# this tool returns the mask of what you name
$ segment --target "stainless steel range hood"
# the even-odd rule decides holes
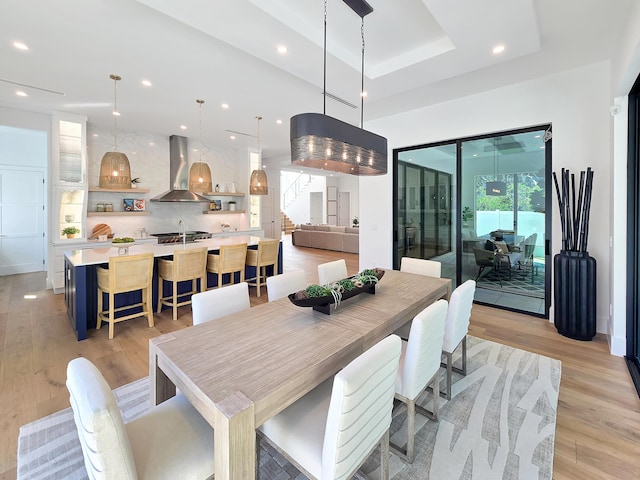
[[[172,135],[170,139],[170,190],[150,199],[151,201],[158,202],[210,202],[208,198],[188,190],[189,169],[187,152],[188,152],[187,138],[182,136]]]

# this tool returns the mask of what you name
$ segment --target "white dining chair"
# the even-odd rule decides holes
[[[441,263],[437,261],[408,257],[402,257],[400,267],[400,271],[406,273],[410,273],[440,278],[441,276]],[[411,326],[410,322],[397,329],[394,333],[398,335],[403,339],[408,339]]]
[[[343,259],[333,261],[317,265],[318,275],[320,285],[326,285],[348,277],[346,261]]]
[[[443,353],[445,357],[444,365],[446,368],[446,390],[444,394],[449,401],[451,397],[452,370],[466,376],[467,358],[467,352],[466,339],[475,291],[476,283],[472,280],[468,280],[455,289],[451,295],[449,302],[443,345]],[[462,368],[453,367],[453,352],[462,344]]]
[[[275,416],[265,422],[258,430],[258,439],[265,439],[296,466],[307,477],[317,479],[349,479],[380,444],[381,453],[381,479],[388,479],[389,430],[393,403],[394,387],[401,350],[401,339],[395,335],[387,337],[363,353],[335,375]]]
[[[283,274],[267,277],[266,281],[268,297],[270,302],[285,297],[290,294],[306,288],[306,278],[304,270],[300,269],[284,272]]]
[[[236,284],[229,284],[219,288],[202,292],[192,296],[192,309],[193,325],[195,325],[220,318],[250,308],[250,300],[247,281]]]
[[[400,270],[402,272],[411,273],[441,278],[441,263],[437,261],[410,257],[402,257],[401,261]]]
[[[398,446],[391,444],[392,448],[405,457],[408,462],[413,463],[415,456],[414,439],[416,410],[434,421],[438,419],[440,371],[441,357],[448,303],[446,300],[439,300],[427,307],[415,316],[412,322],[408,341],[403,341],[401,357],[396,382],[395,398],[406,404],[407,408],[407,441],[406,450]],[[430,384],[433,389],[433,412],[416,403],[417,399]]]
[[[74,358],[68,365],[66,384],[70,394],[70,401],[74,416],[88,477],[92,479],[195,479],[209,478],[214,472],[214,432],[206,420],[198,413],[184,396],[180,394],[152,408],[135,419],[125,424],[113,393],[99,370],[85,357]]]

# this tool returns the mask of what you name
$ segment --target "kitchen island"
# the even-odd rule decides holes
[[[109,257],[118,256],[118,248],[114,246],[100,248],[65,251],[65,283],[64,294],[69,318],[78,340],[86,339],[88,329],[95,328],[97,315],[97,286],[96,267],[108,265]],[[135,244],[127,248],[130,254],[153,252],[155,259],[171,257],[175,249],[190,249],[206,246],[210,253],[217,253],[221,246],[247,243],[248,248],[256,249],[261,237],[253,236],[231,236],[227,237],[218,237],[180,244]],[[135,292],[128,294],[121,294],[120,301],[124,304],[135,303],[134,299],[140,297],[140,292]],[[157,304],[157,268],[154,264],[153,295],[153,301],[154,309]],[[283,273],[282,244],[280,242],[278,260],[277,273]],[[255,267],[246,266],[245,278],[251,278],[255,276]],[[208,275],[208,285],[215,285],[217,281],[217,275]],[[189,286],[185,283],[179,291],[189,291]],[[120,304],[116,300],[116,308]]]

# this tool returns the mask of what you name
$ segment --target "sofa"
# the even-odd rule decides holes
[[[303,225],[296,226],[292,233],[292,241],[293,245],[298,246],[315,248],[345,252],[350,253],[359,253],[359,229],[354,227],[323,225]]]

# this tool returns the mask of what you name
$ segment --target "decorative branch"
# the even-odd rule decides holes
[[[559,183],[556,172],[552,172],[558,201],[562,232],[562,250],[587,252],[590,211],[594,171],[588,166],[586,173],[582,171],[580,176],[578,197],[576,201],[576,193],[575,176],[565,169],[561,169],[561,178]]]

